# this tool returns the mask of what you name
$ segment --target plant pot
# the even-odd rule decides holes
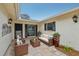
[[[55,47],[59,47],[59,37],[54,37],[53,40],[53,44]]]

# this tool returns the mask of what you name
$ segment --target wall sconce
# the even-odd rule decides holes
[[[73,22],[77,23],[78,21],[78,17],[79,16],[75,15],[72,17],[73,21]]]
[[[10,17],[8,20],[8,24],[11,24],[12,23],[12,19]]]

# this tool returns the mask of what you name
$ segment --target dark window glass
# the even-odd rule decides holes
[[[52,30],[55,31],[56,31],[56,26],[54,21],[53,24],[52,28],[53,26]]]
[[[44,26],[44,30],[46,30],[46,23]]]
[[[26,29],[26,35],[29,36],[35,36],[37,33],[37,25],[30,25],[28,23],[25,29]]]
[[[45,30],[50,30],[55,31],[56,29],[55,22],[51,22],[53,23],[48,23],[44,25]]]
[[[47,28],[49,29],[47,30],[52,30],[53,26],[53,24],[52,23],[48,23]]]

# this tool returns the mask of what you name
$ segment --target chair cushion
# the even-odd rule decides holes
[[[43,40],[47,42],[48,42],[48,38],[40,37],[38,38],[42,40]]]

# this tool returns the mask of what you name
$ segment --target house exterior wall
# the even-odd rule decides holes
[[[6,23],[7,25],[8,23],[8,15],[6,13],[5,8],[4,10],[3,5],[0,4],[0,55],[4,55],[8,47],[11,42],[12,38],[12,33],[10,33],[2,37],[2,24]]]
[[[78,23],[74,23],[72,19],[73,15],[77,14],[79,16],[79,9],[74,11],[73,11],[63,15],[61,15],[57,17],[47,20],[46,20],[42,22],[40,22],[39,28],[40,26],[40,31],[43,33],[49,34],[53,34],[55,32],[53,31],[45,31],[44,29],[44,25],[45,23],[54,22],[55,20],[56,24],[56,32],[59,32],[61,36],[60,39],[60,44],[62,45],[66,45],[73,48],[74,49],[79,51],[79,45],[78,47],[79,43],[79,18],[78,19]]]
[[[56,27],[57,25],[57,33],[58,31],[61,35],[60,44],[62,45],[66,45],[75,49],[79,51],[79,45],[78,47],[79,43],[79,22],[77,23],[75,23],[73,22],[71,17],[69,18],[64,19],[57,21],[55,22],[57,22]]]
[[[79,45],[78,47],[79,43],[79,17],[78,19],[78,23],[74,23],[72,20],[72,16],[76,14],[79,15],[79,9],[76,10],[62,15],[52,18],[51,19],[39,22],[29,21],[14,20],[13,19],[12,28],[12,32],[11,33],[6,35],[2,37],[2,24],[7,23],[8,25],[8,21],[9,15],[5,10],[7,9],[3,8],[5,7],[1,5],[3,4],[0,4],[0,55],[4,55],[8,47],[12,40],[13,38],[14,40],[14,35],[15,29],[14,31],[15,26],[14,28],[15,23],[18,23],[23,24],[23,33],[23,37],[25,37],[25,25],[24,27],[25,24],[29,24],[38,25],[38,31],[39,31],[46,34],[51,34],[52,35],[55,31],[45,31],[44,29],[44,25],[45,23],[54,22],[55,20],[56,23],[56,32],[59,32],[61,36],[60,39],[60,44],[63,45],[67,45],[73,48],[74,48],[74,49],[79,51]]]

